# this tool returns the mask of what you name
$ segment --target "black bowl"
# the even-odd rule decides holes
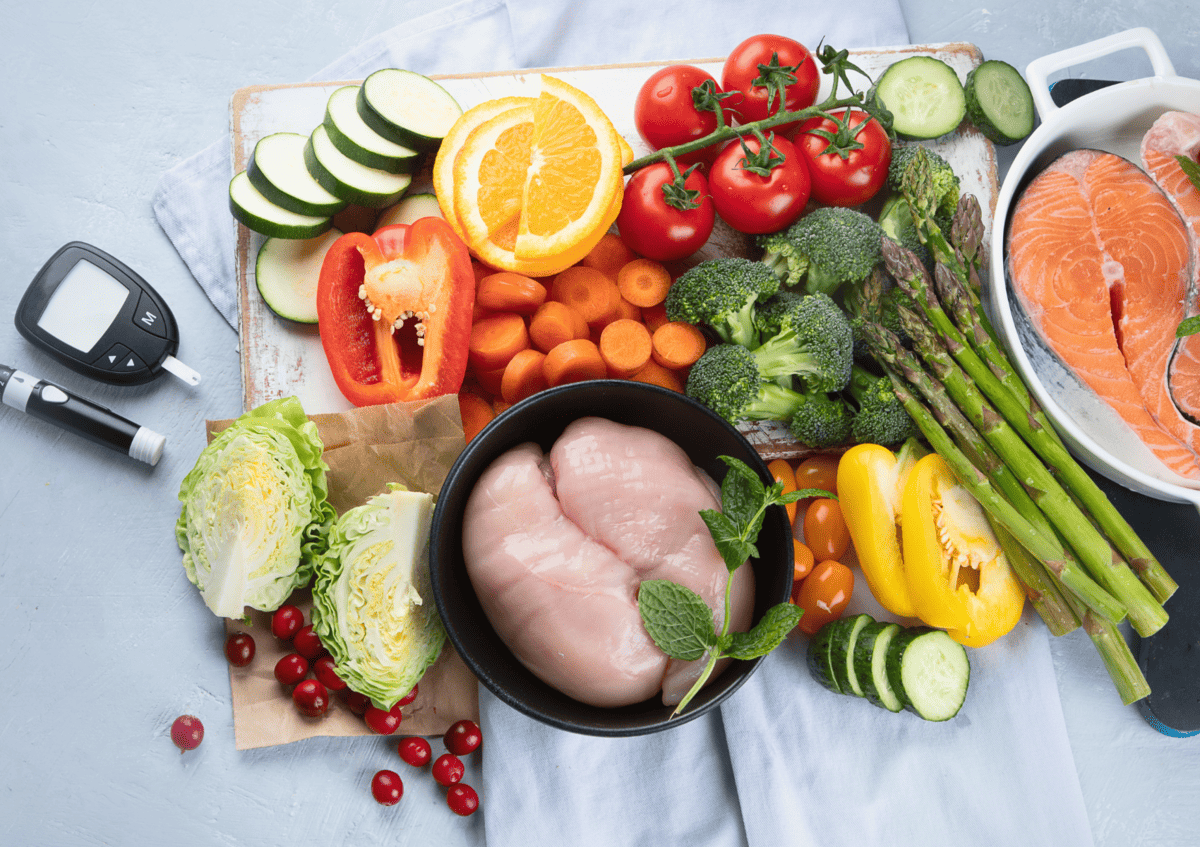
[[[657,697],[634,705],[612,708],[591,706],[568,697],[535,676],[513,656],[489,623],[468,578],[461,543],[464,506],[481,473],[501,454],[519,444],[533,440],[547,451],[569,423],[584,416],[601,416],[619,423],[653,429],[679,444],[695,464],[719,482],[728,469],[718,456],[729,455],[744,461],[769,484],[773,480],[764,461],[737,429],[702,405],[677,392],[633,381],[602,380],[581,382],[543,391],[506,410],[473,438],[450,471],[442,487],[433,516],[430,561],[435,602],[452,644],[483,685],[507,704],[538,720],[565,730],[596,736],[630,736],[655,732],[684,723],[717,706],[745,682],[761,660],[735,661],[696,695],[681,715],[671,719],[672,707],[665,707]],[[776,505],[767,514],[757,544],[761,557],[751,560],[756,582],[754,621],[758,621],[768,608],[789,598],[793,573],[791,530],[784,508]]]

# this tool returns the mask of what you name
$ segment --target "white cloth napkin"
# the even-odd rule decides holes
[[[958,717],[946,724],[927,724],[910,714],[889,714],[861,700],[827,693],[807,677],[802,636],[792,636],[722,708],[664,733],[642,738],[607,739],[569,734],[536,723],[481,690],[483,831],[489,847],[508,845],[822,845],[972,845],[1053,844],[1070,847],[1093,843],[1067,738],[1045,630],[1029,613],[1024,623],[999,643],[972,653],[973,675],[967,703]],[[400,66],[428,74],[721,56],[749,34],[783,32],[814,48],[821,40],[842,48],[907,44],[907,34],[897,0],[882,0],[848,17],[837,3],[705,0],[570,2],[566,0],[467,0],[397,26],[312,75],[312,79],[357,79],[379,67]],[[220,139],[163,176],[153,201],[161,226],[222,315],[236,328],[234,229],[225,201],[231,172],[229,140]]]

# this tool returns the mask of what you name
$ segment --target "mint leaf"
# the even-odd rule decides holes
[[[720,459],[726,463],[729,469],[722,482],[721,489],[722,512],[741,528],[749,523],[760,510],[766,497],[766,489],[760,477],[743,462],[730,456],[721,456]]]
[[[724,654],[736,659],[750,660],[765,655],[779,646],[800,620],[803,611],[793,604],[784,602],[770,608],[759,622],[748,633],[732,632],[728,634],[728,647],[723,650]]]
[[[1200,190],[1200,164],[1183,155],[1176,155],[1176,160],[1185,174],[1195,189]]]
[[[641,583],[638,596],[638,606],[645,628],[658,647],[670,657],[686,661],[692,661],[701,658],[707,649],[716,645],[717,637],[714,627],[713,612],[699,595],[683,586],[668,580],[648,580]]]
[[[757,549],[746,541],[741,530],[724,514],[715,510],[701,510],[700,515],[708,528],[718,552],[725,562],[727,569],[733,571],[751,557],[757,555]]]

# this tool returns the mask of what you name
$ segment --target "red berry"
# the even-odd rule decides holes
[[[472,720],[460,720],[453,724],[444,735],[443,740],[447,749],[452,753],[459,756],[468,754],[476,750],[480,745],[482,739],[479,726]]]
[[[228,662],[234,667],[244,667],[252,663],[256,650],[256,645],[252,636],[246,633],[234,633],[228,637],[225,643],[224,650]]]
[[[308,624],[297,631],[293,638],[294,649],[303,656],[311,660],[317,659],[326,652],[312,624]]]
[[[440,756],[433,764],[431,772],[435,780],[443,786],[450,786],[460,782],[465,772],[465,768],[461,760],[455,754],[447,753]]]
[[[297,606],[286,604],[279,607],[273,614],[271,621],[271,630],[276,637],[282,640],[291,640],[303,625],[304,614]]]
[[[410,704],[416,699],[418,692],[418,685],[416,683],[410,691],[410,692],[398,701],[397,706],[400,707]]]
[[[293,701],[301,713],[310,717],[319,717],[325,714],[329,706],[330,699],[327,689],[318,679],[308,679],[300,682],[292,692]]]
[[[360,716],[364,715],[367,709],[371,706],[371,702],[370,698],[363,694],[347,689],[343,689],[346,702],[353,713]]]
[[[430,762],[432,755],[431,747],[426,739],[419,736],[407,736],[398,742],[398,752],[402,760],[415,767],[422,767]]]
[[[298,683],[307,675],[309,668],[308,660],[295,652],[284,656],[275,664],[274,675],[281,684],[288,685]]]
[[[401,778],[396,772],[384,769],[377,772],[373,777],[371,785],[372,794],[378,803],[387,806],[396,805],[403,795],[403,784]]]
[[[204,728],[202,722],[196,717],[189,715],[183,715],[174,720],[171,729],[171,735],[172,741],[182,752],[196,749],[202,742],[204,735]]]
[[[401,716],[398,710],[391,711],[380,709],[372,705],[367,708],[364,714],[364,719],[369,728],[380,735],[389,735],[395,732],[401,722]]]
[[[316,678],[322,682],[329,691],[339,691],[345,688],[346,684],[336,672],[334,659],[328,656],[323,656],[314,663],[313,668]]]
[[[477,792],[468,785],[459,783],[451,786],[447,794],[447,803],[450,809],[455,813],[462,816],[468,816],[474,813],[479,807],[479,800]]]

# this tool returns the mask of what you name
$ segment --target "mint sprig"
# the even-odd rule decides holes
[[[707,655],[708,659],[700,677],[679,703],[672,716],[679,714],[710,678],[718,662],[725,658],[749,660],[765,655],[780,645],[799,620],[803,611],[787,601],[771,607],[749,632],[730,632],[732,573],[749,559],[759,557],[756,542],[768,509],[776,505],[785,505],[807,497],[833,497],[830,492],[820,489],[806,489],[783,493],[783,483],[777,481],[768,486],[745,462],[729,456],[720,456],[729,469],[721,484],[722,510],[702,510],[700,514],[730,574],[725,590],[723,623],[720,633],[716,632],[712,610],[699,595],[684,586],[668,580],[649,580],[642,583],[638,594],[638,606],[645,628],[658,647],[670,657],[684,661],[695,661]]]

